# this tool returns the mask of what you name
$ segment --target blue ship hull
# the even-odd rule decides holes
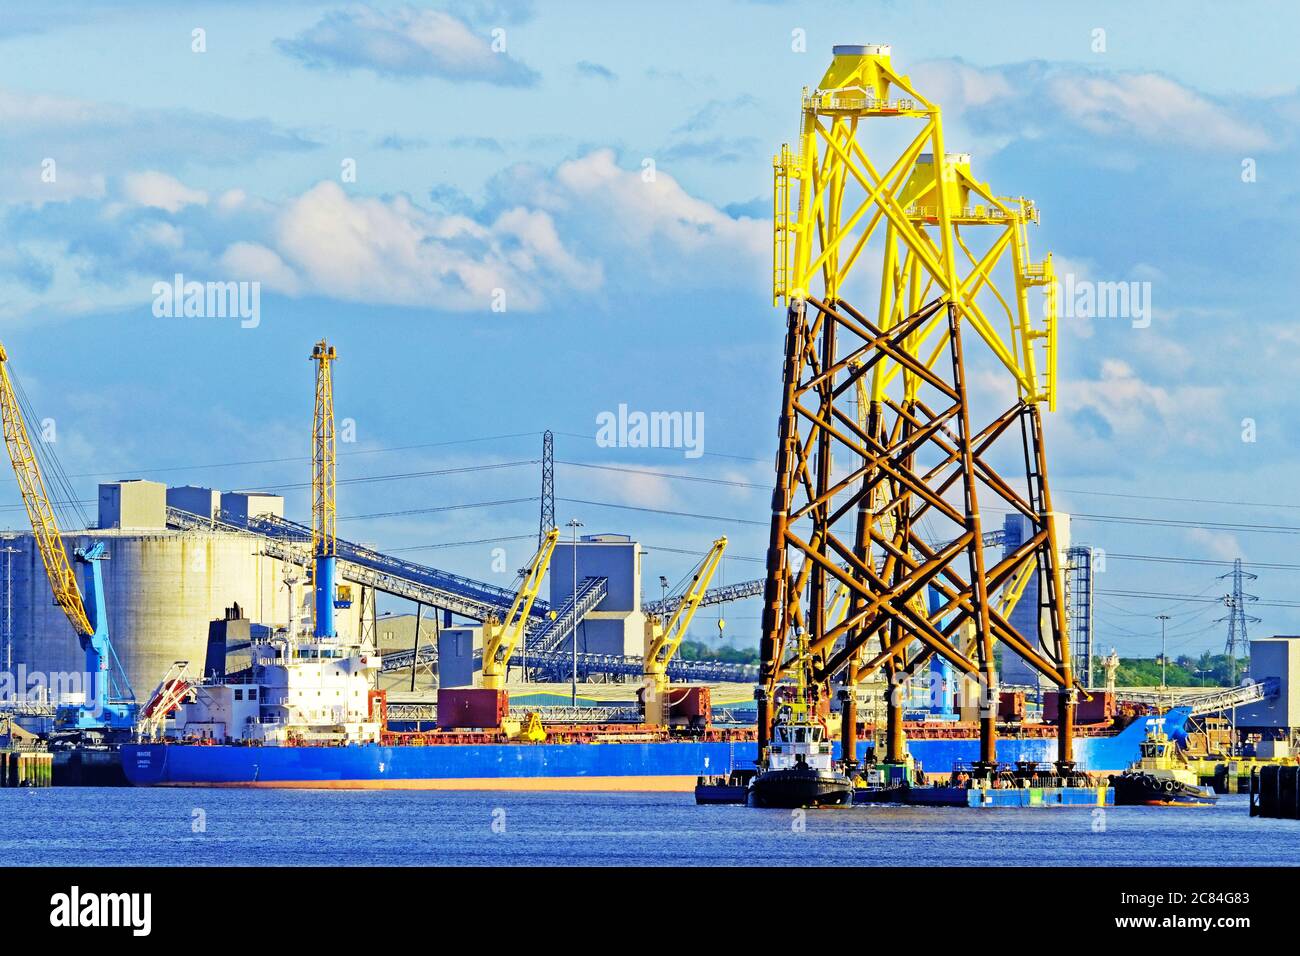
[[[122,745],[122,766],[128,780],[137,786],[220,786],[365,789],[422,789],[691,790],[698,776],[728,774],[732,769],[752,767],[757,755],[754,742],[667,741],[644,743],[532,744],[442,744],[426,746],[355,745],[342,747],[263,747],[151,743]],[[1082,768],[1092,771],[1121,771],[1137,760],[1147,721],[1140,719],[1115,736],[1078,738],[1074,756]],[[908,749],[928,773],[948,772],[954,764],[978,759],[978,741],[973,739],[910,740]],[[1001,739],[998,752],[1001,761],[1052,762],[1056,756],[1055,739]],[[1175,740],[1180,736],[1188,712],[1183,708],[1169,713],[1165,728]]]

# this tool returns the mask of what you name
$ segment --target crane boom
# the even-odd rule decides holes
[[[22,412],[18,394],[8,370],[8,353],[0,344],[0,413],[6,446],[32,526],[33,535],[55,599],[77,635],[85,657],[86,694],[83,702],[61,705],[56,712],[56,727],[81,733],[128,732],[134,728],[137,711],[133,693],[110,640],[100,562],[108,556],[103,541],[74,552],[77,560],[88,564],[85,598],[79,589]]]
[[[332,364],[337,358],[337,351],[322,338],[313,348],[310,358],[316,363],[312,471],[313,506],[312,513],[312,552],[314,560],[315,618],[313,635],[319,637],[335,637],[334,614],[334,571],[337,553],[336,524],[336,446],[332,383]]]
[[[715,540],[709,551],[696,568],[691,583],[666,624],[653,614],[646,619],[643,698],[646,724],[652,726],[665,726],[668,718],[668,693],[670,688],[667,669],[687,633],[689,626],[720,563],[728,540],[723,536]]]
[[[524,633],[525,626],[547,570],[560,533],[558,528],[553,528],[545,534],[538,550],[523,573],[523,579],[504,621],[493,616],[483,622],[483,648],[482,687],[490,689],[502,690],[513,653]]]
[[[94,634],[62,537],[9,373],[7,351],[0,344],[0,409],[6,446],[32,527],[34,536],[55,600],[80,638],[87,638]]]

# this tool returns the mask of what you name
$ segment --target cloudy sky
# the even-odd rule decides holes
[[[1298,330],[1288,284],[1300,270],[1296,222],[1300,69],[1291,50],[1300,15],[1286,4],[1098,3],[1046,15],[1040,3],[984,4],[974,20],[966,3],[497,3],[486,0],[425,4],[74,2],[6,3],[0,25],[0,333],[37,412],[55,422],[58,454],[88,501],[96,481],[131,475],[220,487],[281,487],[293,515],[306,518],[311,399],[310,343],[324,335],[338,346],[337,413],[356,427],[340,458],[340,533],[452,570],[505,584],[531,552],[542,429],[556,431],[559,520],[636,534],[649,548],[647,587],[679,578],[719,532],[731,538],[726,581],[760,576],[775,426],[783,316],[769,304],[771,153],[797,132],[800,89],[820,79],[835,43],[890,42],[896,64],[944,108],[949,146],[972,152],[977,172],[1003,193],[1034,197],[1043,213],[1032,243],[1079,280],[1150,283],[1151,323],[1077,316],[1063,324],[1061,404],[1047,433],[1058,505],[1076,514],[1073,539],[1107,551],[1097,602],[1098,646],[1149,654],[1158,647],[1156,613],[1168,613],[1171,652],[1223,648],[1222,575],[1239,556],[1258,574],[1255,634],[1299,631],[1300,495],[1296,490]],[[619,407],[703,413],[704,454],[598,446],[596,418]],[[187,280],[260,282],[259,321],[156,315],[154,283]],[[743,603],[726,611],[728,638],[753,643],[759,610]],[[0,525],[23,525],[15,483],[0,482]],[[695,633],[716,633],[711,609]]]

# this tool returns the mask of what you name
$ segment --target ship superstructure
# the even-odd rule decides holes
[[[286,631],[252,647],[252,665],[248,672],[194,685],[190,700],[178,706],[172,735],[178,739],[279,745],[376,743],[383,729],[371,692],[380,662],[372,647],[335,638],[295,637]]]

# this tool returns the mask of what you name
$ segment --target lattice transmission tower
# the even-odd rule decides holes
[[[1219,580],[1232,579],[1232,591],[1222,599],[1229,613],[1215,622],[1229,624],[1224,653],[1229,657],[1229,686],[1234,686],[1238,683],[1237,662],[1248,658],[1250,653],[1247,629],[1248,623],[1260,623],[1261,619],[1246,613],[1247,605],[1259,601],[1258,596],[1244,592],[1245,582],[1257,580],[1257,575],[1244,571],[1242,559],[1235,559],[1232,571],[1220,576]]]
[[[554,469],[554,444],[553,433],[547,429],[543,436],[543,448],[541,478],[541,500],[538,542],[540,549],[548,534],[555,526]]]

